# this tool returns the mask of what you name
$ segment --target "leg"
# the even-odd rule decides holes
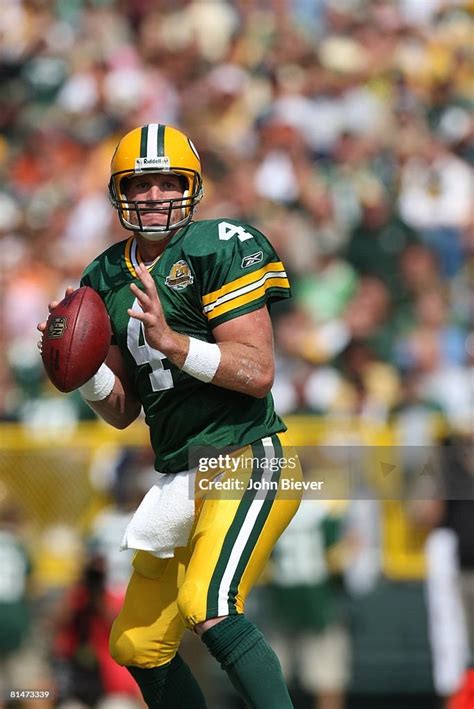
[[[300,653],[300,660],[299,664],[301,685],[308,693],[313,694],[315,709],[342,709],[345,705],[345,694],[350,678],[350,654],[349,639],[346,629],[342,626],[333,623],[317,633],[309,633],[299,636],[298,641]]]
[[[179,586],[183,579],[188,555],[187,550],[180,549],[172,559],[159,559],[146,552],[137,552],[133,561],[134,571],[128,587],[123,607],[113,626],[110,639],[111,656],[120,664],[125,665],[137,682],[149,707],[164,709],[186,709],[191,706],[197,709],[204,709],[206,705],[203,696],[188,667],[176,654],[185,628],[177,609],[177,595]]]
[[[250,477],[255,481],[267,480],[276,483],[284,476],[300,479],[300,470],[288,470],[278,467],[274,471],[261,464],[264,458],[283,458],[279,439],[275,436],[255,445],[243,456],[254,461],[253,468],[244,464],[238,475],[245,483],[243,495],[236,499],[205,499],[192,540],[192,554],[178,598],[178,606],[188,627],[193,627],[228,674],[236,688],[251,707],[288,708],[291,704],[278,660],[259,630],[243,616],[245,599],[249,591],[261,573],[275,543],[299,507],[299,499],[285,499],[285,493],[270,486],[257,492],[249,484]]]
[[[206,709],[207,705],[204,697],[189,667],[178,654],[173,660],[169,670],[160,705],[160,709],[189,709],[191,706],[194,709]]]
[[[146,552],[138,551],[133,560],[134,571],[128,586],[123,606],[113,625],[110,638],[110,649],[112,657],[121,665],[147,668],[165,665],[171,661],[177,652],[185,627],[180,617],[177,606],[177,592],[185,574],[186,556],[182,549],[171,559],[159,559]]]

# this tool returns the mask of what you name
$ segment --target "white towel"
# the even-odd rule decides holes
[[[195,519],[194,487],[196,470],[191,470],[172,475],[162,475],[158,482],[146,494],[128,525],[125,531],[120,550],[133,549],[148,551],[161,558],[168,558],[173,557],[175,548],[186,546]]]

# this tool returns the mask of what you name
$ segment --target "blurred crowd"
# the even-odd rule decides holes
[[[0,420],[63,427],[93,415],[76,395],[61,396],[46,379],[36,347],[36,323],[44,319],[48,301],[61,297],[67,285],[77,286],[84,266],[111,243],[126,237],[107,198],[110,159],[118,139],[131,128],[150,122],[169,123],[190,134],[202,157],[205,194],[196,218],[235,218],[254,225],[266,234],[287,266],[294,294],[290,304],[273,309],[277,366],[274,396],[280,414],[303,413],[397,424],[403,444],[432,444],[425,420],[435,412],[449,430],[464,437],[472,428],[474,392],[474,335],[472,327],[474,273],[473,164],[473,0],[117,0],[2,0],[0,31],[0,205],[1,301]],[[95,614],[98,588],[104,594],[100,563],[91,555],[84,568],[84,585],[94,591],[84,612]],[[74,614],[84,597],[79,589],[68,607],[70,627],[56,638],[58,654],[75,651]],[[348,682],[345,640],[336,634],[334,655],[341,657],[341,667],[325,668],[323,676],[335,676],[334,687],[342,691]],[[296,540],[322,521],[320,511],[294,530]],[[317,677],[308,669],[313,682],[308,691],[320,691]],[[313,572],[326,591],[322,569]],[[288,558],[295,560],[288,535]]]

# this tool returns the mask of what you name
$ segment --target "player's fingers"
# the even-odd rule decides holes
[[[155,291],[155,292],[148,293],[142,290],[135,284],[130,284],[131,291],[136,297],[142,309],[146,312],[151,313],[153,312],[158,318],[162,318],[162,310],[160,301]]]
[[[128,308],[127,312],[131,318],[138,320],[143,324],[146,329],[158,326],[158,322],[159,322],[155,316],[148,313],[144,313],[143,310],[132,310],[132,308]]]
[[[156,314],[142,311],[143,310],[134,310],[130,307],[127,311],[129,316],[141,321],[144,324],[145,328],[152,328],[160,325],[160,321]]]
[[[136,268],[136,273],[144,287],[147,294],[151,297],[157,294],[155,283],[151,275],[148,270],[141,262]]]
[[[130,288],[132,292],[136,297],[142,307],[146,307],[150,302],[150,298],[148,294],[141,289],[135,284],[131,282]]]
[[[37,330],[43,334],[46,328],[46,323],[45,321],[37,324]],[[36,345],[40,352],[42,352],[42,337],[41,339],[37,341]]]
[[[144,323],[148,322],[147,321],[147,314],[145,313],[141,310],[139,311],[128,308],[127,311],[128,315],[133,318],[139,320]]]
[[[48,304],[48,308],[50,312],[59,305],[59,301],[55,300],[53,301],[52,301]],[[63,297],[66,297],[70,295],[74,292],[75,288],[71,286],[68,286],[65,290],[65,296]]]

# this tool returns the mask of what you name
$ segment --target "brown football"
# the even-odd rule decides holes
[[[53,384],[62,392],[69,392],[82,385],[92,377],[106,358],[111,340],[111,329],[109,317],[103,301],[94,289],[85,285],[64,298],[50,314],[42,338],[42,360],[47,373]]]

